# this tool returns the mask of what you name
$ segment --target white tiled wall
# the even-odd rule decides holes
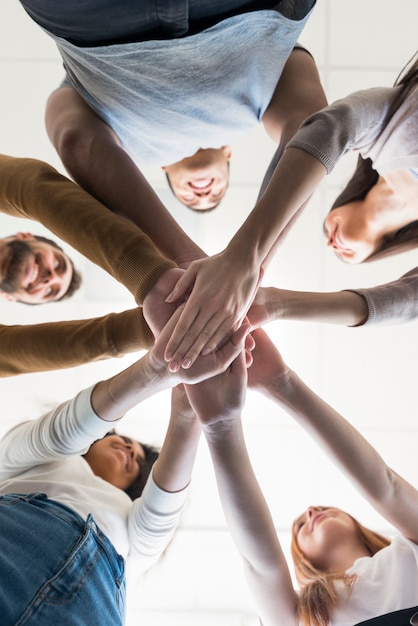
[[[320,393],[369,437],[391,464],[413,482],[418,483],[416,462],[417,420],[416,413],[417,321],[398,327],[347,329],[306,324],[274,323],[268,329],[293,367]],[[207,452],[203,444],[196,465],[191,499],[180,530],[161,563],[143,578],[137,579],[134,569],[130,574],[129,624],[146,623],[150,626],[251,626],[258,623],[242,577],[240,564],[224,524]],[[410,0],[395,3],[387,0],[320,0],[301,40],[315,54],[330,101],[359,88],[392,83],[401,68],[417,48],[418,2]],[[252,459],[274,516],[281,539],[287,547],[291,520],[310,503],[331,503],[353,512],[365,523],[387,531],[387,525],[372,511],[323,457],[310,440],[264,398],[249,394],[245,414],[245,427]],[[43,123],[44,103],[49,93],[58,85],[62,75],[59,57],[48,37],[28,18],[16,0],[0,0],[0,132],[1,150],[8,154],[41,158],[63,170],[45,134]],[[372,285],[394,279],[418,263],[417,252],[359,267],[341,264],[324,246],[321,225],[330,203],[353,168],[354,158],[346,157],[318,191],[269,269],[264,283],[297,289],[329,290]],[[161,171],[145,172],[186,229],[209,252],[220,251],[251,208],[274,147],[259,128],[233,147],[230,193],[217,212],[198,217],[179,206],[166,192]],[[130,363],[133,357],[56,372],[0,380],[1,414],[0,434],[24,417],[35,417],[43,410]],[[1,322],[9,324],[92,316],[131,306],[130,294],[74,252],[73,256],[85,277],[84,286],[72,301],[28,310],[23,306],[0,302]],[[168,393],[145,402],[125,418],[125,431],[152,443],[160,443],[168,420]],[[43,227],[0,216],[0,234],[7,235],[22,229],[44,234]]]

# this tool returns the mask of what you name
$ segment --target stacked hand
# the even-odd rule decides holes
[[[261,277],[259,270],[246,270],[244,261],[227,251],[211,257],[194,261],[184,273],[166,299],[167,303],[176,303],[188,299],[167,344],[165,356],[171,371],[176,372],[180,367],[189,368],[200,354],[209,354],[218,348],[227,337],[237,329],[244,319],[257,291]]]

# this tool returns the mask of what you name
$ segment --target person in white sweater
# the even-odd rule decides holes
[[[212,458],[219,492],[227,523],[242,559],[245,572],[263,626],[352,626],[360,623],[387,626],[418,624],[418,491],[388,466],[377,452],[352,425],[307,387],[287,365],[262,330],[257,330],[253,363],[247,372],[243,358],[239,357],[226,372],[198,386],[187,387],[188,398],[202,425]],[[310,506],[294,521],[292,550],[300,592],[294,589],[288,565],[281,548],[270,512],[254,473],[246,448],[241,419],[248,375],[249,384],[285,409],[318,443],[321,448],[367,500],[396,530],[392,541],[366,528],[345,511],[328,506]],[[301,471],[301,459],[295,454],[295,467]],[[257,359],[257,352],[263,346],[262,359]],[[280,476],[276,482],[280,490]]]
[[[137,571],[146,569],[154,563],[169,544],[177,525],[186,496],[200,431],[196,424],[191,424],[180,389],[173,390],[171,418],[164,443],[141,496],[132,500],[128,493],[141,475],[145,449],[138,443],[114,433],[106,436],[127,411],[154,393],[175,386],[184,381],[196,383],[225,369],[243,348],[248,327],[239,330],[221,350],[180,375],[169,373],[163,358],[165,343],[175,320],[173,319],[154,346],[144,357],[120,373],[83,390],[73,398],[38,419],[21,423],[9,431],[0,442],[0,587],[1,621],[4,626],[32,623],[42,624],[115,626],[124,622],[125,587],[124,562],[127,557],[137,557]]]

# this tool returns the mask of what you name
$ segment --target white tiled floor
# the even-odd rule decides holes
[[[290,363],[310,384],[366,434],[395,468],[417,484],[416,449],[418,430],[416,419],[417,321],[394,328],[351,329],[284,323],[271,325],[270,331]],[[197,461],[192,497],[180,531],[161,564],[139,582],[132,573],[129,624],[143,622],[153,626],[252,626],[257,623],[235,551],[224,525],[206,449],[203,445]],[[417,46],[418,2],[406,0],[396,4],[387,0],[320,0],[301,39],[316,57],[330,101],[359,88],[391,83]],[[386,530],[386,525],[333,469],[307,437],[299,431],[265,399],[249,394],[245,417],[247,438],[254,464],[274,516],[280,536],[287,546],[289,526],[294,516],[312,502],[331,502],[353,511],[363,522]],[[0,1],[0,80],[3,88],[0,103],[1,149],[4,153],[42,158],[63,171],[43,128],[44,101],[61,79],[61,62],[50,39],[30,21],[16,0]],[[418,264],[416,251],[381,263],[357,267],[340,264],[324,246],[321,224],[330,202],[353,167],[353,158],[347,157],[319,190],[270,267],[264,283],[297,289],[328,290],[387,282]],[[209,253],[220,250],[251,208],[264,170],[274,149],[271,143],[259,129],[233,148],[230,195],[218,212],[199,217],[178,206],[165,190],[163,176],[159,170],[145,172],[184,226]],[[41,411],[130,362],[132,357],[64,371],[0,380],[2,404],[1,432],[22,418],[37,416]],[[127,292],[75,254],[75,259],[85,275],[84,289],[72,301],[30,311],[31,321],[92,316],[132,305]],[[126,417],[126,430],[146,440],[161,442],[167,421],[167,394],[149,400]],[[0,303],[1,323],[27,323],[28,313],[24,306]],[[1,234],[32,228],[41,235],[43,228],[0,216]]]

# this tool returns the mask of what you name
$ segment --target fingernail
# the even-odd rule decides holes
[[[171,297],[173,296],[173,292],[172,292],[166,297],[165,302],[170,302]]]
[[[171,353],[167,353],[164,357],[166,362],[172,361],[171,360],[173,355]]]
[[[178,363],[174,361],[175,362],[170,362],[168,367],[170,372],[174,373],[178,371],[179,367],[179,365]]]
[[[210,354],[211,354],[212,351],[211,348],[205,348],[202,352],[202,356],[206,356]]]
[[[189,369],[192,364],[192,362],[190,358],[185,358],[182,363],[182,367],[185,369]]]

